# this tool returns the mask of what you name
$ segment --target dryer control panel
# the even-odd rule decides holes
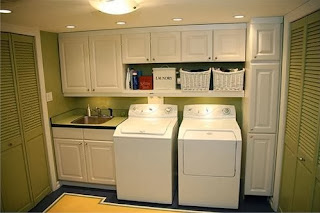
[[[218,119],[224,119],[231,118],[235,119],[236,118],[236,114],[235,107],[232,105],[224,105],[204,104],[199,104],[197,105],[188,105],[184,106],[184,110],[183,117],[186,118],[199,118]]]
[[[176,105],[162,104],[134,104],[130,106],[129,111],[129,117],[137,117],[156,118],[168,118],[177,117],[177,107]]]

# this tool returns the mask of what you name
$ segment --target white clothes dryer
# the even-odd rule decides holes
[[[179,205],[184,205],[210,207],[227,208],[237,209],[239,201],[240,175],[241,163],[241,148],[242,144],[241,131],[236,121],[236,114],[235,107],[230,105],[187,105],[184,107],[183,120],[179,128],[178,143],[178,189]]]
[[[176,158],[177,146],[177,133],[178,129],[177,114],[177,106],[164,104],[160,105],[154,104],[136,104],[130,106],[128,119],[119,125],[116,129],[114,135],[115,160],[116,174],[116,187],[118,199],[147,202],[171,204],[173,199],[174,181],[174,176],[177,162]]]

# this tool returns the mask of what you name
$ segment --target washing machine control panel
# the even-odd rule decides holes
[[[235,118],[236,114],[235,107],[231,105],[222,105],[204,104],[201,104],[197,105],[186,105],[184,108],[184,118],[206,118],[210,119],[210,118],[214,119]]]
[[[135,105],[131,105],[129,111],[129,117],[138,117],[157,118],[162,118],[173,117],[177,117],[177,107],[176,105],[162,104],[133,104]]]

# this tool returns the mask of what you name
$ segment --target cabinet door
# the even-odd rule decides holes
[[[181,37],[182,35],[182,61],[187,62],[213,61],[212,60],[212,31],[185,31],[187,32],[182,32]]]
[[[252,72],[251,87],[250,109],[249,111],[250,115],[249,124],[250,132],[261,133],[275,133],[276,129],[278,113],[279,91],[279,82],[280,68],[279,64],[253,64],[251,72]]]
[[[1,153],[1,198],[3,202],[1,207],[7,212],[11,212],[26,211],[30,210],[33,204],[31,194],[29,193],[29,189],[27,172],[25,160],[23,152],[22,144],[21,144]]]
[[[150,61],[150,33],[140,33],[138,34],[126,34],[122,35],[122,62],[126,64],[143,63],[149,63]]]
[[[59,37],[59,48],[61,68],[62,87],[64,93],[87,93],[91,91],[90,80],[89,50],[88,43],[88,36],[78,37]]]
[[[213,60],[218,62],[219,61],[245,61],[245,54],[246,30],[244,29],[238,29],[234,30],[214,30],[213,43]]]
[[[252,34],[252,52],[251,59],[254,60],[280,60],[280,46],[281,38],[280,34],[281,24],[253,24],[252,29],[251,36]]]
[[[151,54],[152,62],[180,62],[181,60],[181,39],[180,32],[164,32],[160,33],[151,33]]]
[[[87,181],[87,175],[85,163],[84,147],[83,140],[61,139],[54,138],[55,147],[56,159],[57,164],[58,178],[62,180],[78,181],[83,182]]]
[[[248,134],[247,147],[246,163],[245,184],[245,195],[255,195],[270,196],[272,195],[273,181],[274,168],[275,158],[275,146],[276,134]]]
[[[88,175],[88,182],[92,183],[107,184],[115,185],[115,175],[114,158],[113,141],[95,141],[85,140],[86,163],[87,167]]]
[[[121,85],[122,71],[120,47],[120,35],[100,35],[98,36],[89,36],[90,56],[91,78],[91,88],[93,93],[106,92],[118,92],[122,89]]]

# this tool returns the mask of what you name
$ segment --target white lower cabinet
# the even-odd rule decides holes
[[[93,141],[85,140],[84,142],[85,146],[85,150],[87,170],[88,178],[88,182],[92,183],[109,184],[115,185],[115,176],[114,161],[113,146],[113,142],[101,141]]]
[[[275,159],[275,150],[276,134],[250,134],[249,132],[247,140],[247,147],[245,181],[245,195],[252,195],[271,196],[273,187],[273,179]]]
[[[53,131],[58,177],[61,180],[82,182],[102,184],[115,185],[114,151],[112,137],[114,130],[86,129],[78,129],[54,127]],[[78,138],[73,140],[72,137]],[[75,132],[79,133],[75,136]]]
[[[56,138],[54,139],[56,155],[56,159],[58,174],[59,179],[64,180],[76,181],[85,182],[87,181],[86,171],[85,158],[84,151],[83,140],[64,139]]]

